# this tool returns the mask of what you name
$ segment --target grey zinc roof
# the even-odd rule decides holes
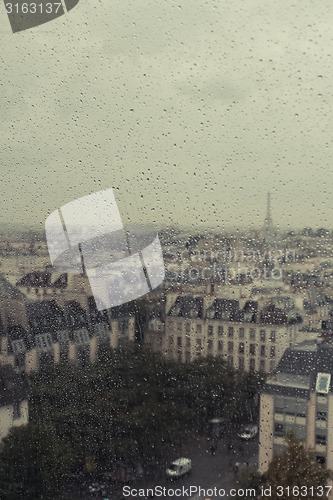
[[[243,321],[243,312],[239,309],[239,300],[229,299],[216,299],[212,305],[209,309],[209,311],[213,311],[213,319],[232,321]]]
[[[318,372],[331,374],[331,379],[330,392],[333,392],[333,345],[324,343],[316,345],[310,343],[307,345],[302,345],[287,349],[279,362],[276,375],[269,378],[262,391],[275,394],[289,394],[297,397],[301,392],[308,390],[315,391]]]
[[[316,352],[313,352],[301,350],[287,349],[283,355],[278,365],[277,372],[292,373],[300,375],[308,375],[314,371],[315,367]]]
[[[174,316],[188,318],[203,318],[203,297],[183,296],[178,296],[174,304],[171,308],[169,312],[169,316]]]

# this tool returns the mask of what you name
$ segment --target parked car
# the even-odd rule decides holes
[[[248,425],[241,430],[238,435],[241,439],[245,440],[249,440],[257,436],[258,432],[258,426],[256,425]]]
[[[186,458],[180,458],[172,462],[166,470],[166,474],[168,478],[173,479],[178,478],[190,473],[192,466],[192,462],[190,459]]]

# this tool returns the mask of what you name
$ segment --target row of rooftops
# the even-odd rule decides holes
[[[6,332],[0,317],[0,331],[2,336],[8,336],[10,340],[15,340],[19,338],[32,338],[36,335],[48,332],[52,333],[54,332],[67,330],[70,332],[80,329],[87,329],[88,332],[93,332],[96,324],[105,323],[110,327],[110,321],[116,320],[126,319],[135,315],[132,303],[129,303],[115,307],[107,311],[98,311],[93,297],[88,297],[88,309],[84,309],[77,301],[70,301],[62,307],[57,304],[55,300],[50,300],[38,302],[29,302],[27,305],[27,315],[29,327],[27,331],[20,325],[9,327]]]
[[[278,307],[274,304],[269,304],[265,307],[259,309],[258,302],[251,300],[246,301],[243,307],[240,306],[240,301],[233,299],[216,298],[211,305],[205,308],[204,301],[204,297],[194,297],[189,295],[187,296],[178,296],[173,304],[167,313],[168,316],[175,317],[193,319],[204,319],[237,322],[259,323],[268,324],[290,324],[302,322],[302,316],[294,309],[290,308],[286,310]]]

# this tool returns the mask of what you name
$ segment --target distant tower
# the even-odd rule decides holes
[[[273,230],[273,223],[271,215],[271,209],[270,194],[268,191],[267,196],[267,210],[266,217],[264,221],[264,230],[266,234]]]

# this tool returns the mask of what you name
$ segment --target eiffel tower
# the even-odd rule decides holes
[[[268,235],[273,229],[273,223],[271,215],[271,209],[270,194],[268,191],[267,196],[267,210],[266,217],[264,221],[264,233]]]

